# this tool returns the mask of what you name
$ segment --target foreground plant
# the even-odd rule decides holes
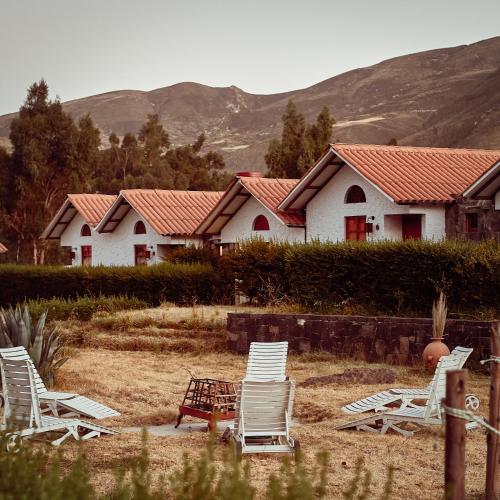
[[[26,440],[16,453],[8,453],[5,447],[7,436],[0,433],[0,500],[23,498],[33,500],[91,500],[158,500],[168,498],[175,500],[254,500],[257,495],[257,488],[251,478],[249,461],[239,461],[233,448],[226,448],[221,464],[215,462],[215,436],[212,435],[206,449],[196,458],[185,455],[181,466],[171,473],[168,478],[162,477],[154,482],[146,444],[146,433],[143,438],[143,446],[139,456],[131,459],[128,466],[117,472],[115,482],[107,494],[99,494],[91,483],[92,476],[85,456],[82,452],[70,467],[62,467],[63,458],[61,449],[54,455],[48,448],[35,446]],[[279,473],[270,476],[264,497],[270,500],[308,500],[328,498],[327,487],[329,468],[327,453],[320,453],[310,471],[300,458],[295,462],[285,459]],[[359,461],[353,478],[343,495],[346,500],[374,498],[370,493],[370,474]],[[387,500],[391,495],[392,469],[389,469],[386,485],[379,500]]]
[[[43,312],[35,324],[32,319],[28,305],[23,306],[17,305],[15,309],[11,308],[0,310],[0,348],[17,347],[24,347],[28,352],[45,384],[49,387],[53,386],[56,372],[69,359],[61,356],[62,345],[55,326],[46,330],[47,311]]]

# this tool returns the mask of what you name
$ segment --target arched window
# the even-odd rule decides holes
[[[345,201],[345,203],[362,203],[366,202],[366,199],[365,194],[362,188],[356,185],[352,185],[348,190],[346,194]]]
[[[264,231],[269,230],[269,223],[266,217],[262,215],[258,215],[254,220],[253,225],[253,230],[258,231]]]
[[[82,237],[91,236],[91,230],[89,226],[90,225],[84,224],[81,229],[81,235]]]
[[[139,221],[135,224],[134,229],[134,234],[146,234],[146,229],[145,224],[141,221]]]

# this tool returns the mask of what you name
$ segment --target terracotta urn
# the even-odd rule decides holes
[[[436,366],[441,356],[445,356],[450,354],[450,350],[443,342],[443,337],[432,337],[431,342],[427,345],[422,353],[422,358],[427,369],[428,368],[432,368]]]

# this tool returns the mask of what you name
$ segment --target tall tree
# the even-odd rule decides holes
[[[71,117],[63,112],[60,100],[51,101],[48,96],[49,92],[47,83],[42,79],[29,88],[27,97],[16,118],[11,122],[10,140],[13,146],[12,165],[15,177],[16,202],[9,219],[9,225],[18,234],[18,240],[28,240],[32,246],[34,263],[43,263],[46,245],[38,240],[39,235],[72,186],[79,183],[80,173],[76,167],[76,148],[78,132]],[[32,217],[35,212],[39,217]]]
[[[158,168],[161,158],[170,146],[170,142],[168,134],[160,122],[157,114],[149,114],[147,121],[141,128],[138,135],[138,138],[144,149],[144,155],[147,166]]]
[[[335,123],[335,119],[330,114],[328,107],[324,106],[318,116],[315,123],[309,126],[308,125],[307,135],[312,158],[314,162],[320,157],[327,145],[331,142],[332,132],[332,128]]]
[[[271,177],[299,178],[320,155],[331,139],[334,120],[330,115],[328,108],[324,107],[318,116],[316,122],[311,125],[307,125],[303,116],[298,110],[293,101],[289,100],[284,114],[282,118],[283,127],[281,140],[274,139],[270,142],[265,159],[268,170],[267,175]]]
[[[100,155],[99,149],[101,145],[100,133],[99,129],[95,126],[89,113],[81,117],[78,122],[78,131],[76,147],[76,163],[81,183],[79,189],[85,192],[90,192],[93,188],[93,178],[99,167]]]

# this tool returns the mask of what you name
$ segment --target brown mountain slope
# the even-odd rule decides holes
[[[287,101],[291,96],[308,120],[313,120],[325,104],[337,120],[333,139],[346,142],[385,143],[394,137],[402,144],[437,146],[458,146],[492,148],[500,148],[500,36],[470,45],[422,52],[388,60],[373,66],[344,73],[305,89],[280,94],[264,95],[249,94],[236,87],[214,88],[195,83],[183,83],[147,92],[129,90],[112,92],[71,101],[63,105],[75,118],[89,111],[106,137],[112,130],[121,135],[128,131],[136,133],[149,113],[157,113],[175,143],[182,144],[193,140],[202,130],[207,134],[209,147],[223,153],[230,169],[264,169],[264,154],[270,139],[280,135],[280,119]],[[0,117],[0,141],[7,137],[12,114]]]

